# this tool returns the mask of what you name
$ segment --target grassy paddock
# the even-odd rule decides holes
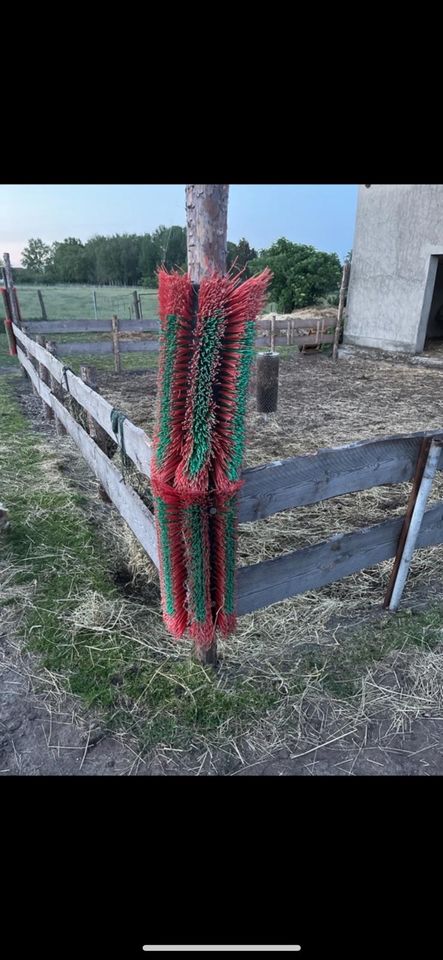
[[[157,290],[139,287],[132,287],[80,285],[73,284],[49,286],[40,286],[46,309],[48,320],[73,319],[94,319],[93,290],[96,294],[98,319],[109,319],[114,313],[122,319],[128,319],[131,315],[130,310],[133,303],[132,292],[136,289],[141,295],[143,318],[157,318]],[[23,320],[42,319],[41,309],[37,293],[37,287],[29,285],[18,285],[17,290]],[[0,317],[4,318],[3,298],[0,299]]]
[[[46,696],[57,698],[64,689],[78,697],[79,707],[97,707],[108,728],[132,741],[142,752],[154,747],[170,766],[195,772],[224,772],[240,762],[253,764],[281,748],[298,750],[301,741],[309,752],[336,735],[340,738],[387,715],[395,729],[402,729],[413,717],[443,709],[442,604],[435,602],[422,612],[407,610],[396,618],[375,611],[364,621],[350,623],[333,603],[334,626],[319,623],[315,613],[324,595],[311,594],[241,619],[235,637],[220,645],[222,663],[215,675],[192,660],[190,643],[175,644],[168,638],[161,619],[157,573],[113,509],[104,506],[96,497],[96,482],[84,467],[69,438],[55,438],[35,430],[23,412],[16,391],[29,398],[29,389],[18,376],[3,375],[0,381],[0,498],[10,510],[11,526],[2,536],[0,567],[0,607],[18,609],[27,645],[39,654]],[[380,669],[394,676],[396,683],[379,682]]]

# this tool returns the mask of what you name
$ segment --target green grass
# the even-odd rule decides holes
[[[13,589],[0,600],[0,606],[23,596],[25,607],[24,626],[29,647],[40,654],[44,667],[61,680],[65,689],[82,698],[85,704],[101,707],[111,728],[133,730],[143,747],[164,743],[183,743],[194,735],[212,732],[227,724],[237,734],[255,717],[261,715],[275,702],[276,693],[257,682],[244,683],[234,678],[225,687],[189,657],[176,656],[175,647],[165,634],[156,652],[137,641],[137,625],[147,641],[159,625],[159,612],[152,614],[141,604],[133,605],[130,619],[119,629],[116,614],[123,602],[115,583],[110,551],[90,521],[84,496],[57,471],[55,451],[31,429],[15,398],[15,379],[4,375],[0,381],[0,414],[3,432],[0,447],[0,499],[7,504],[12,524],[2,536],[2,558],[10,575],[13,570]],[[83,626],[72,628],[72,621],[84,601],[90,602],[95,599]],[[109,606],[111,611],[109,628],[97,626]]]
[[[143,318],[157,318],[157,290],[139,287],[95,287],[91,285],[72,285],[44,286],[40,287],[42,293],[48,320],[73,319],[94,319],[93,290],[96,294],[98,319],[109,319],[114,313],[122,319],[129,319],[133,302],[132,293],[135,288],[141,295]],[[42,319],[41,309],[37,294],[37,287],[26,285],[17,285],[18,297],[23,320]],[[0,319],[4,318],[3,299],[1,297],[0,310]]]
[[[0,367],[11,367],[12,370],[14,367],[18,368],[19,364],[17,357],[10,356],[8,350],[8,343],[6,335],[3,328],[0,330]],[[2,328],[4,324],[0,324]]]
[[[21,378],[5,374],[0,377],[0,499],[10,511],[11,527],[1,534],[0,571],[8,585],[0,594],[0,607],[15,603],[23,615],[23,630],[29,647],[38,653],[48,677],[57,679],[58,686],[78,696],[83,704],[100,708],[109,729],[130,732],[142,749],[162,744],[188,751],[196,740],[216,745],[250,736],[261,722],[281,736],[297,719],[297,715],[314,682],[316,694],[333,705],[346,701],[350,706],[361,699],[362,681],[395,651],[426,654],[440,643],[443,629],[443,605],[436,603],[423,612],[406,612],[393,616],[388,614],[357,628],[342,623],[334,632],[334,644],[282,650],[272,664],[251,654],[241,663],[227,651],[220,670],[212,674],[190,658],[190,644],[175,645],[168,637],[161,621],[157,575],[142,574],[150,594],[149,599],[128,600],[116,583],[116,573],[121,560],[117,552],[118,530],[113,519],[97,521],[92,502],[60,467],[60,457],[79,456],[62,442],[59,449],[34,430],[23,414],[16,393]]]
[[[443,607],[439,603],[420,613],[409,611],[392,616],[387,614],[376,624],[370,624],[358,630],[351,630],[349,638],[322,655],[307,653],[302,656],[299,666],[301,676],[314,673],[321,676],[324,690],[333,696],[344,699],[358,695],[361,685],[361,679],[368,669],[373,669],[387,656],[395,650],[402,650],[406,648],[418,648],[429,650],[441,643],[443,624]]]
[[[90,365],[95,366],[97,370],[114,372],[114,360],[112,355],[97,355],[93,354],[69,355],[64,355],[60,349],[59,356],[61,362],[68,366],[77,374],[79,374],[81,365]],[[133,353],[125,354],[121,356],[122,376],[125,372],[134,370],[141,371],[148,369],[157,369],[158,359],[157,353],[143,352],[135,352]]]

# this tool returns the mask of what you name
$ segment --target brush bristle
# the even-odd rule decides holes
[[[174,636],[182,636],[186,629],[198,645],[210,647],[217,629],[225,635],[235,630],[235,585],[237,529],[236,496],[241,486],[241,471],[245,441],[245,415],[249,377],[254,352],[255,318],[263,307],[271,274],[267,268],[263,273],[240,283],[241,274],[211,275],[201,282],[195,330],[192,315],[192,284],[188,275],[159,271],[159,309],[161,326],[157,408],[152,476],[159,550],[163,614],[166,625]]]

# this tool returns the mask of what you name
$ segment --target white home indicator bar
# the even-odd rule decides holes
[[[252,951],[275,952],[282,952],[301,951],[301,945],[274,945],[276,946],[264,945],[260,946],[256,945],[212,945],[208,946],[198,945],[169,945],[143,945],[143,951],[150,952],[162,951],[166,952],[189,951],[222,951],[226,952],[233,951]]]

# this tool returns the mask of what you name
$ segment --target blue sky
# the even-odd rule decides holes
[[[109,185],[32,185],[0,185],[0,253],[9,252],[14,266],[20,265],[21,251],[30,237],[39,237],[49,243],[72,236],[85,240],[96,233],[102,234],[151,232],[159,225],[185,224],[184,185],[125,184]],[[230,191],[228,226],[228,239],[237,242],[243,235],[255,249],[266,247],[281,236],[296,242],[311,244],[324,251],[337,253],[342,260],[352,247],[358,185],[296,184],[231,184]]]

